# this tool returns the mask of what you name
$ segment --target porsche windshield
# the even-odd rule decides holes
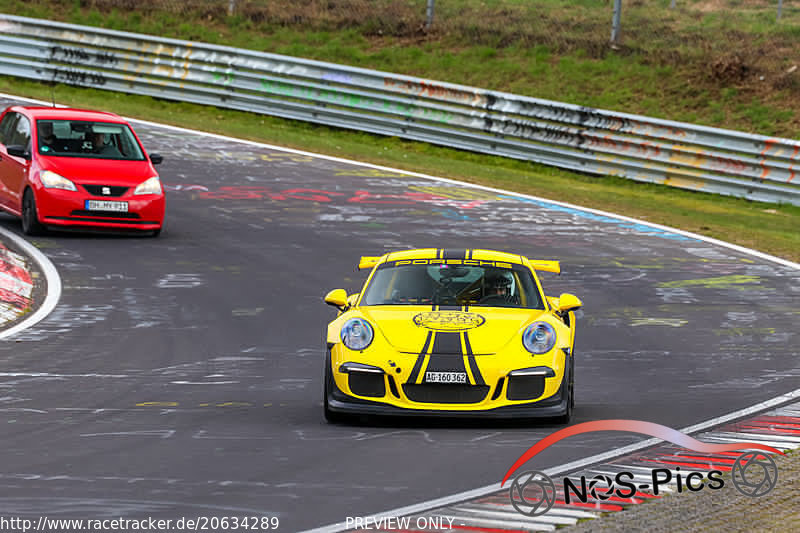
[[[504,307],[538,309],[544,309],[538,288],[529,270],[522,266],[504,267],[488,266],[426,264],[422,265],[400,265],[379,267],[370,281],[360,305],[442,305]]]
[[[126,124],[68,120],[36,120],[38,152],[46,156],[54,156],[105,159],[130,160],[144,160],[143,153],[131,130]]]

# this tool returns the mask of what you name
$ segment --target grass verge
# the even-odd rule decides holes
[[[587,176],[520,161],[477,154],[394,138],[389,138],[242,112],[99,90],[59,86],[53,89],[49,85],[0,76],[0,91],[49,101],[53,92],[57,102],[73,106],[107,110],[131,117],[384,165],[500,188],[609,211],[702,234],[800,262],[800,207],[768,204],[675,189],[663,186],[637,183],[620,178]]]

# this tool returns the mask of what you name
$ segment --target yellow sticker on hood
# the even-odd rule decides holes
[[[435,331],[462,331],[477,328],[485,322],[485,317],[474,313],[459,311],[432,311],[418,314],[413,317],[413,322],[417,325]]]

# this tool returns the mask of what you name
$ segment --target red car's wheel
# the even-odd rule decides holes
[[[27,188],[23,196],[22,209],[22,227],[23,231],[26,235],[33,236],[44,234],[45,227],[39,222],[37,212],[35,198],[32,190]]]

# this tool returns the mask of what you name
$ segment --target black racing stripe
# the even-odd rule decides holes
[[[467,249],[444,249],[443,252],[442,258],[447,259],[465,259],[467,254]]]
[[[463,334],[464,339],[465,355],[467,355],[472,356],[473,354],[467,331],[466,330]]]
[[[472,374],[476,385],[485,385],[485,382],[481,374],[474,356],[468,336],[468,332],[464,332],[464,344],[468,362]]]
[[[428,366],[425,370],[425,372],[453,372],[466,373],[467,371],[464,364],[464,358],[461,356],[456,357],[436,356],[431,356]]]
[[[433,332],[429,331],[427,336],[423,347],[417,359],[413,368],[410,376],[407,383],[415,383],[418,377],[425,359],[425,355],[430,345],[433,334]]]
[[[456,332],[437,332],[434,338],[433,346],[430,353],[433,354],[461,355],[462,351],[461,346],[460,333]]]
[[[461,372],[466,373],[461,347],[461,335],[457,332],[437,332],[435,336],[428,365],[424,372]]]
[[[481,374],[474,356],[469,356],[467,359],[476,385],[485,385],[485,382]]]

